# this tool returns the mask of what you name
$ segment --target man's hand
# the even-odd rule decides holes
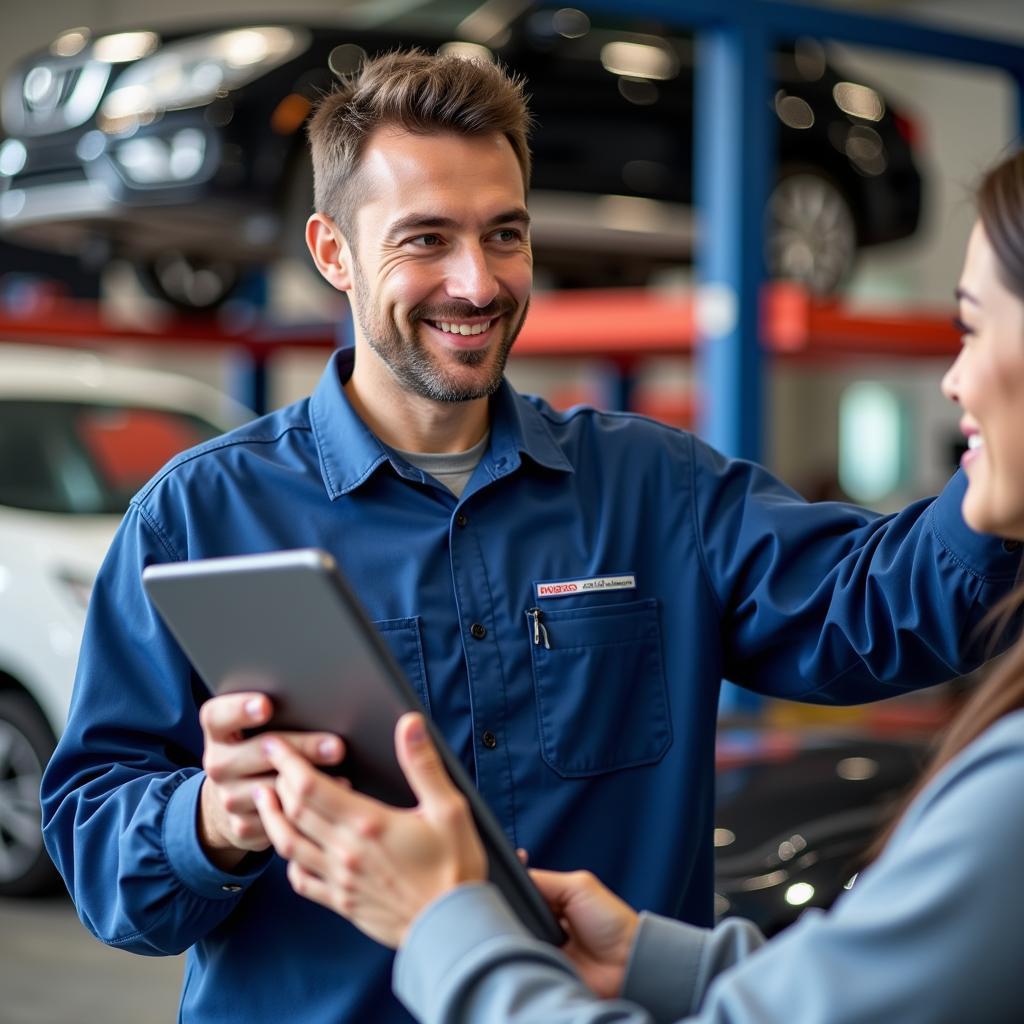
[[[197,826],[199,840],[211,862],[223,870],[233,870],[248,851],[264,850],[271,844],[256,811],[253,792],[257,784],[273,784],[274,769],[265,755],[261,742],[264,735],[247,737],[243,731],[265,725],[272,717],[272,703],[266,695],[258,693],[237,693],[213,697],[200,708],[200,722],[204,736],[203,766],[206,776],[201,789]],[[277,733],[316,764],[334,765],[343,758],[343,745],[339,737],[326,733],[290,733]]]
[[[588,986],[602,998],[615,998],[621,993],[626,967],[639,919],[637,913],[598,881],[594,875],[585,871],[566,873],[537,870],[530,870],[532,879],[569,936],[569,940],[562,948]]]
[[[395,740],[398,759],[419,805],[411,810],[394,808],[353,791],[345,780],[336,780],[316,770],[300,753],[271,737],[262,737],[270,762],[278,772],[275,788],[260,786],[257,805],[266,831],[278,853],[289,862],[288,877],[296,892],[344,916],[372,938],[394,949],[400,945],[413,920],[429,903],[462,883],[483,880],[487,872],[486,857],[466,801],[451,781],[418,713],[409,713],[397,722]]]

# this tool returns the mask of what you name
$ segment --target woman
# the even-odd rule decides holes
[[[828,914],[813,912],[768,944],[745,922],[729,920],[713,931],[634,912],[587,874],[531,873],[571,937],[562,952],[531,939],[485,879],[486,861],[463,799],[453,790],[416,714],[402,718],[395,746],[420,804],[413,812],[386,808],[321,775],[285,745],[268,739],[268,752],[279,772],[276,788],[259,791],[260,814],[298,892],[341,913],[378,941],[399,949],[394,979],[397,994],[419,1018],[430,1021],[642,1022],[690,1018],[697,1022],[836,1024],[840,1022],[1004,1022],[1024,1020],[1024,890],[1018,880],[1024,858],[1024,643],[1022,639],[959,716],[900,820],[891,830],[877,859]],[[962,511],[973,529],[1024,540],[1024,155],[1016,155],[989,173],[978,192],[979,219],[972,232],[957,297],[964,346],[943,382],[943,392],[960,406],[968,448],[962,463],[969,480]],[[1004,605],[1002,627],[1024,602],[1024,586]]]

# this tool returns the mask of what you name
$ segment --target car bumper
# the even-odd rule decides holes
[[[258,264],[279,256],[279,222],[264,209],[231,201],[196,204],[194,191],[182,188],[179,195],[169,192],[160,204],[152,204],[152,196],[137,197],[95,179],[9,189],[0,195],[0,234],[18,244],[76,254],[87,253],[97,241],[116,255],[144,261],[172,248],[217,257],[228,257],[236,263]]]

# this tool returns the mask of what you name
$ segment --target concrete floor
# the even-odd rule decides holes
[[[178,996],[183,969],[184,957],[164,958],[143,957],[106,947],[85,931],[66,896],[28,901],[0,899],[0,1021],[4,1024],[169,1024],[177,1019]]]

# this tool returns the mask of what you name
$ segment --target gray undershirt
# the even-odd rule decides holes
[[[487,448],[489,437],[489,430],[478,443],[464,452],[450,453],[430,453],[410,452],[398,449],[394,449],[400,456],[414,466],[428,474],[446,487],[457,497],[461,497],[465,487]]]

